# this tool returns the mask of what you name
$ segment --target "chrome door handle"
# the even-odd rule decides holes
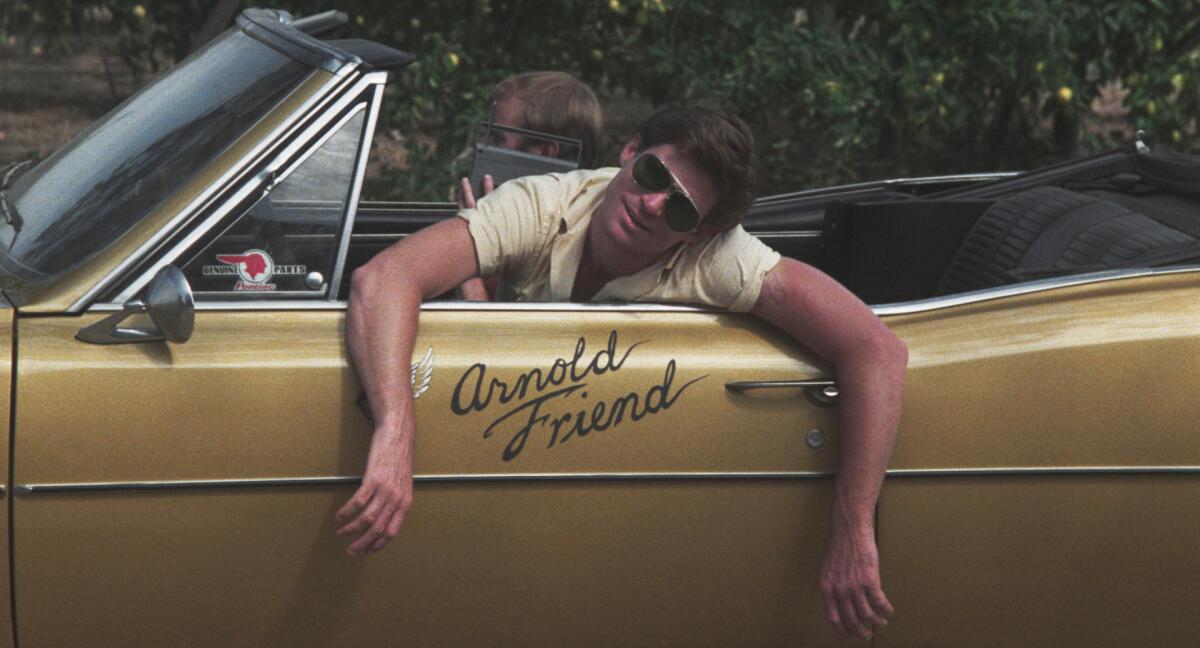
[[[835,405],[839,396],[839,389],[835,380],[829,379],[812,379],[806,380],[750,381],[734,381],[726,383],[725,387],[728,392],[736,394],[742,394],[750,390],[761,389],[798,388],[803,389],[806,397],[817,406],[828,407]]]

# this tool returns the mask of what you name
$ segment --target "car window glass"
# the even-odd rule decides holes
[[[0,228],[0,264],[27,281],[44,282],[80,264],[119,238],[247,131],[311,74],[310,68],[243,33],[234,31],[221,37],[120,105],[30,172],[17,179],[9,194],[16,215],[10,226]]]
[[[358,110],[314,152],[212,242],[187,258],[184,273],[198,298],[223,298],[231,296],[282,294],[321,297],[329,285],[339,247],[338,243],[362,135],[365,110]]]

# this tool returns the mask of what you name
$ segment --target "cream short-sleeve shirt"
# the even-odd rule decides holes
[[[507,182],[479,201],[476,208],[461,211],[458,216],[468,221],[482,276],[500,275],[497,299],[526,301],[569,301],[581,257],[588,224],[611,179],[620,169],[606,168],[521,178]],[[739,226],[697,243],[678,245],[642,271],[610,281],[590,300],[596,302],[627,301],[673,302],[714,306],[737,312],[746,312],[756,304],[766,273],[780,261],[780,255]]]

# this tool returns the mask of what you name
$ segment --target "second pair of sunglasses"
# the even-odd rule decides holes
[[[635,183],[647,191],[656,192],[670,190],[664,208],[664,215],[668,225],[673,230],[679,232],[690,232],[696,229],[700,221],[700,214],[695,204],[661,159],[652,153],[644,153],[633,164],[632,175]]]

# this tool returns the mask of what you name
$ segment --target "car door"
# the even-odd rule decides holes
[[[74,340],[79,321],[43,317],[23,331],[18,448],[15,552],[18,620],[25,645],[372,645],[403,636],[418,644],[586,645],[727,642],[773,645],[832,641],[816,589],[837,439],[831,410],[810,404],[796,389],[734,395],[724,385],[735,380],[791,380],[825,375],[773,331],[739,317],[683,310],[435,308],[423,312],[417,362],[417,488],[414,506],[401,536],[380,554],[348,559],[332,516],[352,492],[366,454],[371,429],[354,403],[359,390],[342,348],[342,310],[199,310],[193,339],[182,345],[93,346]]]
[[[376,580],[382,609],[405,618],[404,632],[430,643],[463,644],[492,636],[505,645],[789,644],[837,641],[823,619],[818,585],[837,439],[832,409],[809,402],[797,387],[732,392],[725,386],[738,381],[776,381],[828,376],[776,331],[747,318],[681,308],[500,304],[474,307],[434,306],[423,311],[416,356],[432,359],[432,375],[417,403],[417,500],[402,536],[384,554],[411,575],[392,584]],[[454,618],[453,624],[423,626],[421,618]]]

